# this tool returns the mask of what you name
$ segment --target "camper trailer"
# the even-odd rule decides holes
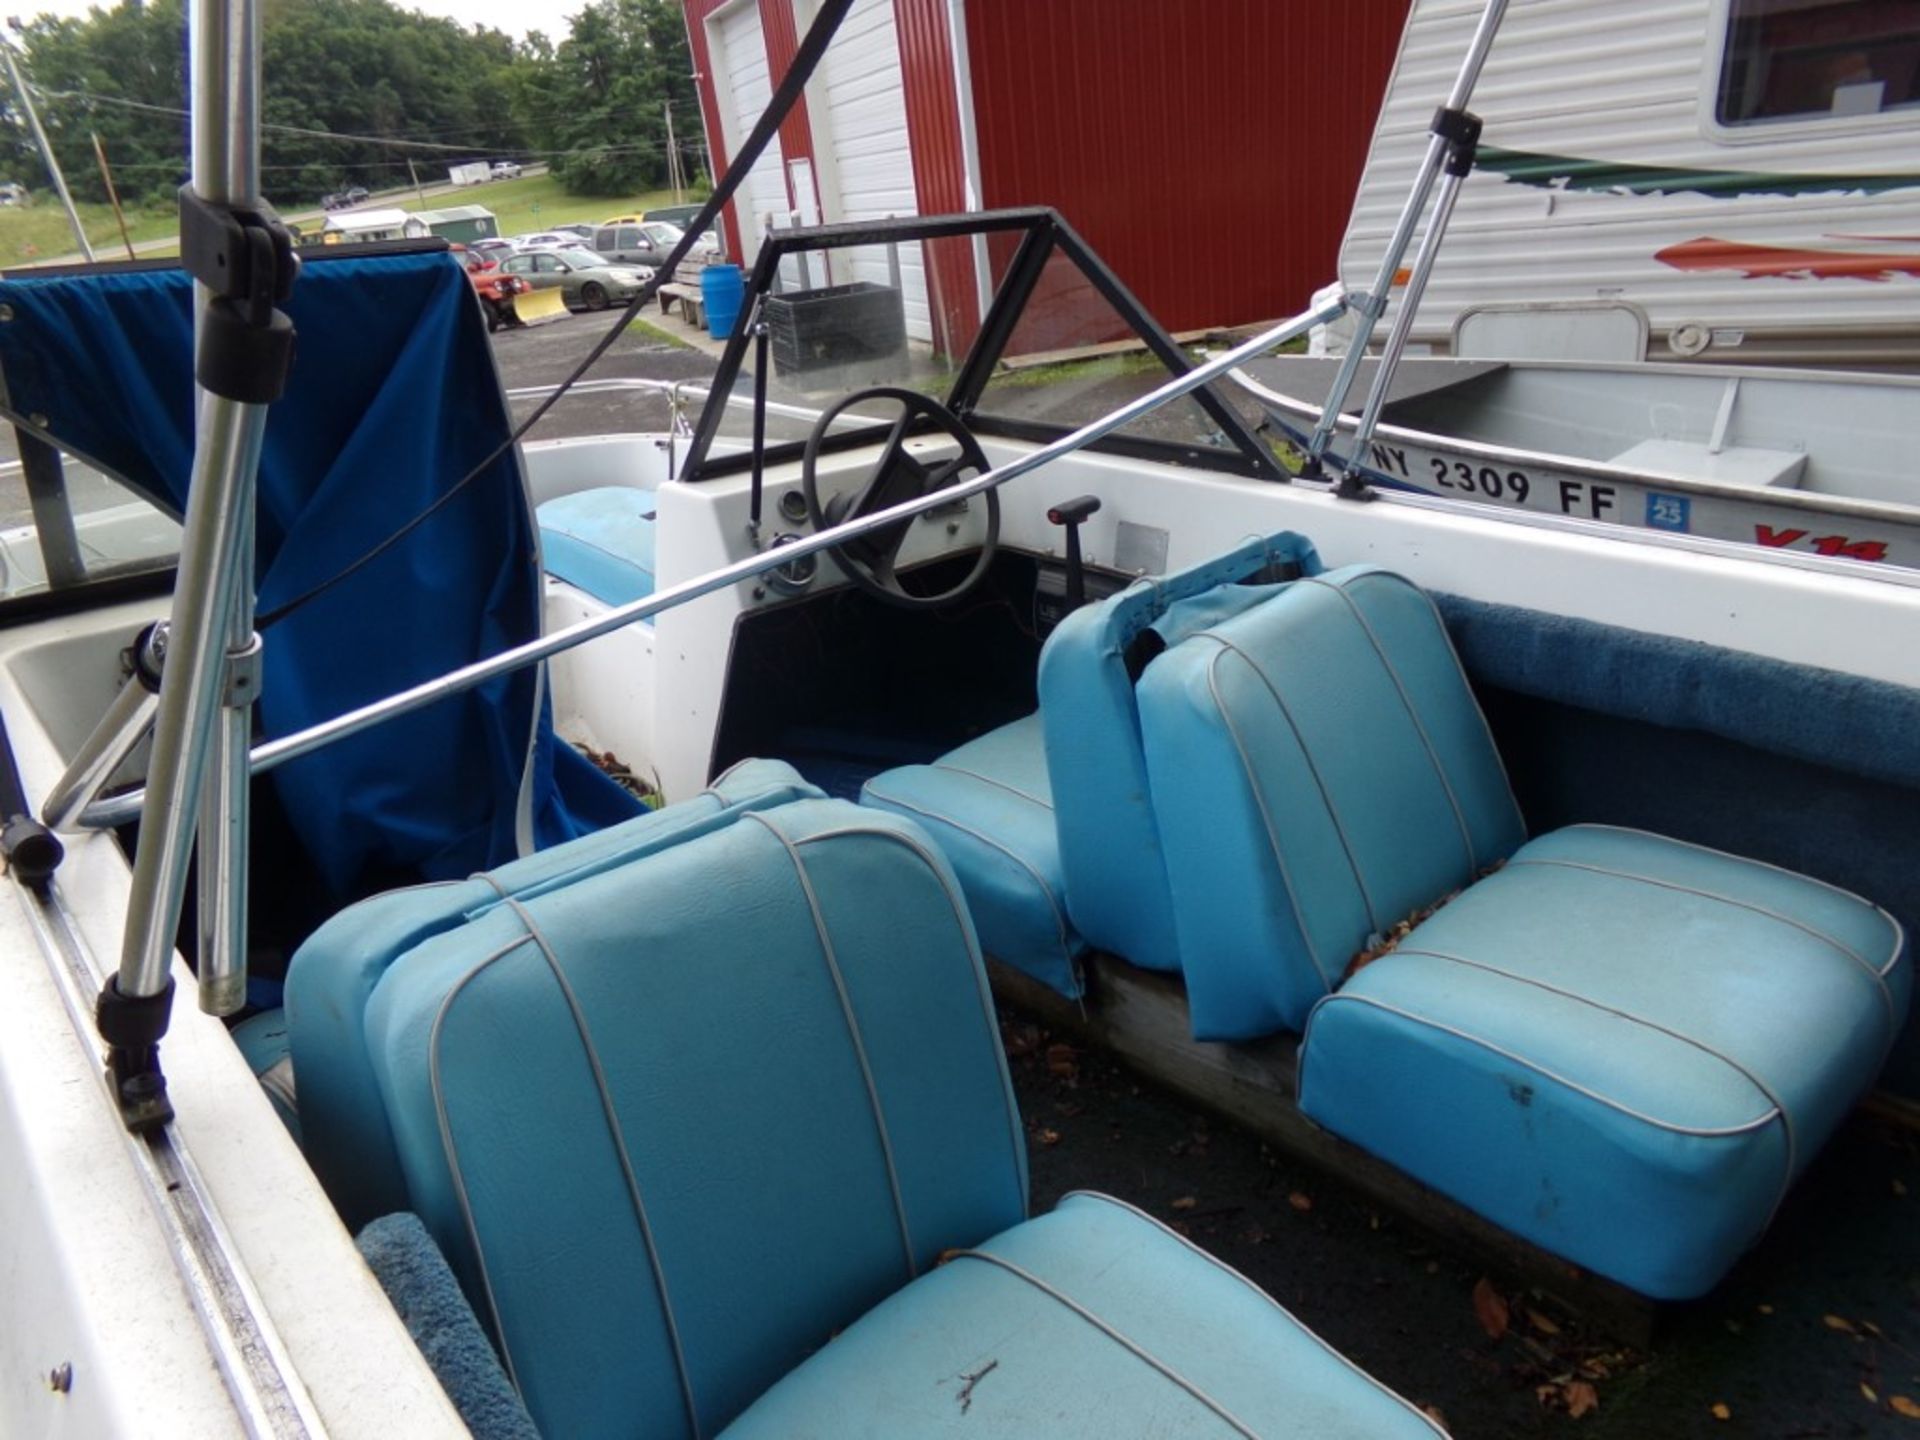
[[[1864,0],[1563,0],[1514,6],[1496,41],[1471,108],[1485,121],[1475,169],[1463,188],[1411,335],[1416,348],[1482,357],[1617,360],[1653,359],[1912,367],[1920,364],[1920,30],[1914,8]],[[1478,7],[1470,0],[1415,0],[1341,250],[1340,277],[1354,290],[1369,288]]]

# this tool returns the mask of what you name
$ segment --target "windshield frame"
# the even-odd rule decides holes
[[[978,406],[1051,257],[1065,254],[1173,377],[1193,368],[1186,354],[1070,225],[1051,207],[1026,208],[777,230],[764,237],[742,300],[742,318],[726,342],[679,478],[692,483],[747,472],[756,464],[752,452],[712,453],[730,399],[744,378],[750,396],[751,376],[743,374],[760,305],[774,289],[782,259],[842,247],[1007,234],[1023,236],[946,396],[945,406],[976,434],[1045,443],[1070,432],[1073,426],[999,416]],[[1221,448],[1115,435],[1091,443],[1086,448],[1134,458],[1176,463],[1283,483],[1292,478],[1241,417],[1206,386],[1192,394],[1229,444]],[[883,437],[892,426],[879,424],[825,436],[819,448],[826,453],[866,446]],[[766,443],[757,462],[765,466],[799,460],[804,441]]]

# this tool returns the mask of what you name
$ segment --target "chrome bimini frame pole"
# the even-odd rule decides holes
[[[793,561],[983,493],[1070,454],[1218,378],[1239,365],[1342,315],[1348,306],[1344,297],[1336,297],[1199,365],[1098,420],[987,473],[752,556],[573,625],[256,748],[252,755],[252,773],[256,775],[378,724],[564,652],[637,621],[781,567]],[[93,802],[79,814],[78,824],[91,828],[114,826],[141,813],[142,791]]]
[[[221,714],[242,706],[251,693],[228,660],[230,650],[254,653],[250,561],[254,487],[268,404],[280,394],[291,359],[292,327],[273,306],[289,292],[296,269],[289,234],[267,215],[259,188],[259,0],[193,0],[189,23],[193,105],[193,185],[181,193],[182,258],[197,280],[196,377],[199,389],[195,450],[149,768],[120,967],[103,990],[97,1015],[124,1121],[138,1131],[166,1123],[172,1113],[157,1055],[171,1003],[170,965],[204,793],[212,793],[225,812],[209,816],[210,845],[203,855],[231,890],[243,892],[244,853],[231,845],[246,838],[246,729]],[[208,764],[220,730],[227,731],[225,758],[211,781]],[[227,929],[230,965],[243,953],[244,939]],[[232,974],[214,975],[219,995],[234,989]],[[230,911],[215,922],[230,928]]]
[[[1465,110],[1505,12],[1507,0],[1487,0],[1468,50],[1443,106],[1435,114],[1426,153],[1390,238],[1370,293],[1352,300],[1360,320],[1309,443],[1309,460],[1318,462],[1325,454],[1366,353],[1376,324],[1387,308],[1394,281],[1437,178],[1466,135],[1470,167],[1471,141],[1478,138],[1479,122]],[[1446,198],[1434,224],[1428,226],[1418,261],[1423,269],[1417,280],[1422,289],[1452,202]],[[1395,321],[1395,359],[1403,347],[1417,294],[1410,294]],[[1389,368],[1384,361],[1375,378],[1374,395],[1384,396],[1383,377]],[[1450,186],[1456,191],[1461,177],[1448,176]]]

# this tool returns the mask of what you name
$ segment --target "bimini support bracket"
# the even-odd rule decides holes
[[[109,1049],[107,1071],[128,1128],[146,1132],[172,1119],[158,1051],[172,992],[171,964],[197,832],[202,880],[200,979],[202,1007],[224,1014],[245,998],[245,887],[250,709],[235,702],[234,657],[249,666],[255,651],[252,542],[255,482],[269,403],[283,391],[294,352],[293,326],[275,306],[288,296],[298,271],[288,232],[273,218],[260,193],[260,0],[193,0],[188,20],[192,100],[192,187],[181,195],[182,258],[199,285],[195,447],[146,789],[119,968],[103,989],[97,1020]]]
[[[1355,304],[1360,320],[1307,448],[1309,471],[1318,475],[1321,460],[1343,475],[1337,493],[1348,498],[1371,498],[1355,470],[1372,432],[1394,368],[1404,348],[1412,320],[1461,184],[1472,167],[1481,122],[1465,110],[1505,13],[1507,0],[1486,0],[1474,34],[1444,103],[1436,110],[1426,152],[1388,242],[1365,305]],[[1349,462],[1329,448],[1378,321],[1401,274],[1401,264],[1438,178],[1446,175],[1441,195],[1422,235],[1420,251],[1396,311],[1394,327],[1383,352]]]

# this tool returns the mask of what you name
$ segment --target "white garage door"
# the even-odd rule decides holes
[[[730,156],[737,152],[770,102],[772,89],[757,0],[748,0],[719,17],[715,27],[720,50],[719,67],[726,80],[726,139]],[[757,161],[734,200],[746,250],[742,262],[750,265],[757,253],[759,238],[769,213],[784,226],[790,207],[777,134]]]
[[[816,147],[831,145],[833,194],[824,197],[828,221],[854,221],[916,215],[917,209],[893,0],[856,0],[821,62],[827,114],[813,114]],[[931,342],[932,332],[921,244],[902,244],[899,255],[907,330],[912,337]],[[868,248],[855,255],[852,275],[837,278],[889,283],[889,262],[883,250]],[[803,2],[799,18],[804,26],[813,7]]]

